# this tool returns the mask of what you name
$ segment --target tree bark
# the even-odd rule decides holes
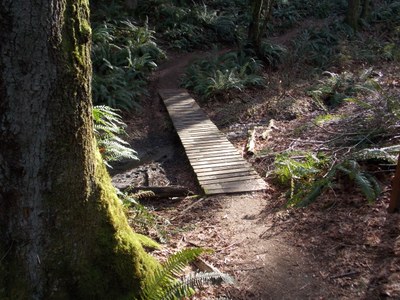
[[[271,18],[272,11],[274,0],[266,0],[268,1],[260,0],[252,0],[252,17],[249,25],[248,36],[249,41],[252,45],[257,55],[263,60],[263,56],[261,50],[262,39],[266,32],[268,24]]]
[[[357,31],[359,27],[360,9],[360,0],[348,0],[348,7],[345,21],[346,21],[347,24],[352,27],[354,31]]]
[[[371,5],[370,0],[363,0],[362,3],[362,8],[360,17],[363,19],[367,19],[370,15],[371,10],[370,3]]]
[[[397,166],[395,176],[393,180],[391,198],[388,210],[389,213],[400,212],[400,154],[399,154]]]
[[[253,45],[255,47],[259,46],[261,43],[261,21],[263,5],[264,0],[253,0],[252,7],[252,17],[249,25],[248,38],[249,40]]]
[[[90,45],[91,35],[88,0],[51,0],[42,2],[22,0],[0,0],[0,214],[0,299],[131,299],[137,296],[148,275],[157,264],[143,249],[140,242],[145,240],[130,229],[95,145],[92,122]]]

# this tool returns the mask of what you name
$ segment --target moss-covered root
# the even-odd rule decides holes
[[[134,233],[128,223],[120,202],[116,195],[114,187],[111,185],[111,181],[102,161],[99,152],[97,155],[97,166],[96,175],[97,183],[100,188],[100,197],[97,196],[93,210],[100,214],[98,218],[103,218],[105,213],[108,221],[100,223],[94,233],[96,236],[96,243],[99,247],[99,251],[96,251],[96,255],[91,259],[89,267],[93,271],[89,271],[85,268],[80,271],[87,275],[80,279],[79,290],[83,299],[136,299],[149,278],[153,273],[158,264],[150,255],[146,253],[143,247],[150,248],[159,248],[158,244],[147,237]]]

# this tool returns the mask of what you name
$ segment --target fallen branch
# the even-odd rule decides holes
[[[346,277],[354,276],[360,274],[360,272],[356,271],[351,271],[349,272],[348,272],[336,275],[330,277],[330,279],[336,279]]]
[[[205,199],[207,198],[203,197],[193,203],[183,210],[182,210],[178,216],[175,216],[170,219],[171,221],[175,219],[179,216],[184,214],[189,210],[201,202]]]
[[[140,191],[149,191],[153,192],[156,198],[162,198],[181,197],[185,197],[189,195],[193,195],[194,193],[188,189],[184,187],[178,186],[167,186],[163,187],[149,186],[129,186],[123,189],[122,190],[122,191],[130,193],[136,193]]]
[[[246,154],[254,154],[256,141],[256,128],[251,129],[253,130],[249,130],[249,136],[245,149]]]
[[[209,263],[200,258],[197,258],[193,263],[200,271],[205,272],[211,272],[222,273],[220,270],[213,266]]]

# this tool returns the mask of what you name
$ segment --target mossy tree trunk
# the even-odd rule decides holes
[[[363,19],[365,19],[369,18],[371,11],[371,1],[369,0],[363,0],[362,3],[362,8],[360,17]]]
[[[252,0],[251,13],[252,17],[249,25],[248,32],[248,40],[253,46],[257,54],[261,59],[261,49],[262,39],[266,32],[268,23],[271,17],[274,0]]]
[[[95,145],[92,122],[90,45],[91,33],[87,0],[52,0],[39,2],[30,0],[0,0],[0,225],[0,299],[132,299],[137,296],[148,275],[157,264],[143,249],[136,234],[130,229]]]
[[[357,31],[359,27],[360,9],[360,0],[348,0],[348,6],[347,10],[346,19],[345,20],[348,25],[352,27],[354,31]]]

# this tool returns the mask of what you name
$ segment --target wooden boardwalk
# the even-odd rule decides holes
[[[158,92],[163,100],[179,136],[191,164],[201,186],[207,195],[227,193],[236,193],[262,190],[266,188],[266,184],[254,170],[251,165],[244,160],[235,148],[209,119],[205,113],[191,97],[186,90],[180,89],[165,89]]]

